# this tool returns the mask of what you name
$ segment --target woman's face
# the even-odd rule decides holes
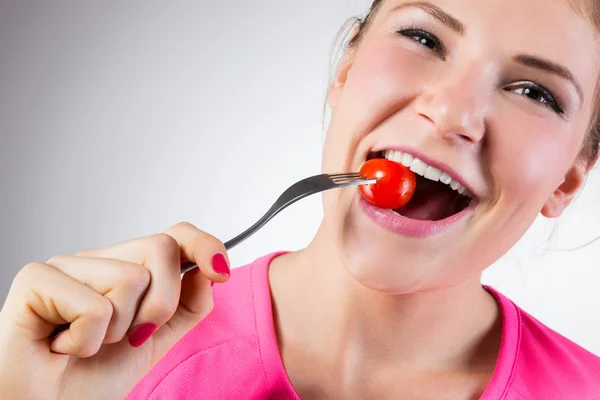
[[[364,204],[355,187],[328,192],[324,195],[325,219],[347,271],[363,285],[388,293],[406,293],[455,286],[474,277],[513,247],[541,211],[547,218],[559,215],[580,188],[589,164],[577,158],[592,115],[594,91],[599,77],[598,43],[593,24],[573,10],[565,0],[440,0],[418,1],[386,0],[354,53],[345,57],[327,99],[334,112],[325,144],[323,168],[326,172],[358,171],[369,156],[381,157],[379,151],[393,149],[415,156],[430,166],[433,180],[441,169],[475,194],[468,208],[457,215],[446,206],[459,195],[442,183],[431,184],[431,179],[418,178],[418,187],[424,188],[412,210],[398,210],[404,217]]]

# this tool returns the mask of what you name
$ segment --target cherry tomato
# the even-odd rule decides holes
[[[360,170],[360,174],[369,178],[376,178],[379,180],[374,184],[358,186],[360,193],[366,201],[378,207],[382,208],[395,210],[401,208],[409,202],[414,193],[416,185],[416,176],[411,170],[398,163],[384,159],[371,159],[364,164]]]

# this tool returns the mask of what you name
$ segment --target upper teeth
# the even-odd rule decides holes
[[[384,158],[388,160],[398,162],[411,170],[415,173],[427,179],[434,181],[438,181],[449,186],[460,194],[473,198],[473,194],[461,184],[446,173],[434,167],[427,165],[426,163],[410,154],[394,150],[386,150],[384,153]]]

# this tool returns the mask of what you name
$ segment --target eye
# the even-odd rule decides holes
[[[564,112],[553,95],[544,87],[536,83],[527,81],[523,81],[512,84],[506,88],[516,94],[524,96],[553,110],[558,114],[564,114]]]
[[[399,34],[412,39],[418,43],[426,47],[443,56],[444,56],[445,52],[444,48],[439,39],[434,35],[428,32],[421,29],[408,29],[398,31]]]

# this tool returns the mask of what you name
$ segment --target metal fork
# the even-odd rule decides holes
[[[377,179],[370,179],[362,176],[358,173],[344,173],[340,174],[322,174],[310,177],[297,182],[284,191],[267,212],[258,221],[245,231],[232,239],[224,243],[226,249],[229,250],[242,242],[254,234],[275,216],[290,205],[308,196],[328,190],[337,188],[375,183]],[[183,274],[197,267],[196,263],[190,262],[182,263],[181,272]]]

